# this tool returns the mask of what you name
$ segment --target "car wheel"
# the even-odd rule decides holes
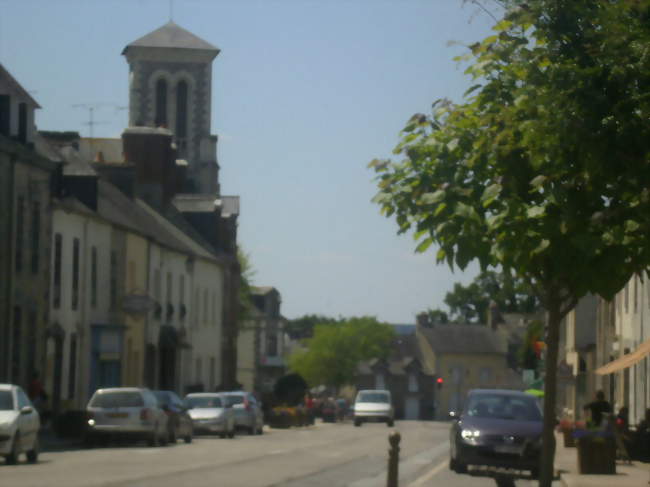
[[[187,444],[191,443],[193,439],[193,428],[191,427],[190,426],[188,434],[184,437],[184,442]]]
[[[158,427],[156,424],[148,442],[149,446],[154,447],[160,446],[159,445],[159,440]]]
[[[168,432],[168,436],[169,440],[170,443],[175,444],[177,441],[177,435],[176,428],[175,428],[172,426]]]
[[[515,487],[515,483],[513,478],[509,476],[499,476],[495,477],[495,482],[497,486],[498,487]]]
[[[37,463],[38,459],[39,450],[39,446],[38,437],[36,437],[36,438],[33,445],[31,450],[27,451],[26,455],[28,463]]]
[[[87,433],[87,434],[84,435],[83,440],[83,446],[86,448],[93,448],[95,445],[95,439],[93,435]]]
[[[254,425],[248,428],[248,434],[250,435],[254,435],[256,432],[256,428]]]
[[[354,422],[354,426],[356,427],[360,427],[362,425],[362,421],[359,419],[355,419]]]
[[[167,446],[170,442],[170,435],[168,430],[165,430],[160,442],[162,446]]]
[[[387,422],[387,426],[389,427],[393,427],[394,425],[394,421],[393,419],[389,419]]]
[[[10,465],[15,465],[18,461],[20,452],[19,447],[20,438],[20,434],[16,431],[12,445],[10,453],[6,457],[6,463]]]
[[[263,434],[263,425],[261,425],[257,431],[258,436]]]

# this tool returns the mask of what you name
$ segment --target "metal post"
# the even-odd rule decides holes
[[[400,449],[399,445],[401,438],[400,432],[394,431],[389,436],[389,442],[390,446],[389,451],[387,478],[387,487],[398,487],[398,476],[399,454]]]

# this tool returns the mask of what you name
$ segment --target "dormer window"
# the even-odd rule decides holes
[[[7,136],[7,138],[10,134],[11,119],[10,112],[10,95],[0,95],[0,135]]]
[[[28,113],[27,104],[23,102],[18,104],[18,141],[24,144],[27,142],[27,135]]]

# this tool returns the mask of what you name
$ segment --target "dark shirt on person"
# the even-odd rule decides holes
[[[596,400],[586,405],[584,409],[589,409],[591,413],[592,422],[598,426],[601,424],[603,417],[603,413],[611,413],[611,407],[608,401],[604,400]]]

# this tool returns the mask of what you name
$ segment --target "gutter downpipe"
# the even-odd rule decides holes
[[[83,261],[81,279],[81,287],[82,291],[80,317],[81,330],[75,330],[78,339],[76,348],[74,351],[78,358],[81,350],[84,350],[84,345],[88,339],[90,331],[90,325],[86,326],[87,304],[88,296],[86,282],[87,282],[88,262],[88,230],[89,218],[85,217],[84,221],[83,238]],[[78,364],[75,371],[75,394],[77,406],[82,408],[90,397],[84,397],[83,402],[79,402],[82,396],[80,393],[82,389],[82,381],[80,375],[79,361],[75,359],[75,363]],[[88,358],[90,362],[91,347],[88,347]],[[84,376],[83,384],[90,382]],[[83,367],[83,371],[89,371],[90,367]],[[69,361],[73,358],[70,356]],[[86,376],[86,372],[82,375]]]
[[[12,348],[13,310],[14,282],[14,258],[15,254],[14,249],[15,240],[14,236],[15,182],[15,172],[16,158],[13,154],[9,156],[10,175],[9,179],[8,216],[9,237],[6,247],[8,251],[8,260],[6,298],[7,307],[6,312],[4,329],[7,335],[8,340],[3,340],[4,344],[2,352],[4,359],[2,365],[1,376],[8,382],[12,381],[10,375],[11,371],[10,362],[11,364],[10,356]]]
[[[147,355],[148,349],[148,341],[149,327],[150,311],[147,310],[144,321],[143,332],[143,344],[141,370],[141,379],[143,384],[147,387],[153,388],[156,385],[148,383]],[[151,268],[151,237],[147,237],[146,264],[146,288],[147,298],[150,294]]]

